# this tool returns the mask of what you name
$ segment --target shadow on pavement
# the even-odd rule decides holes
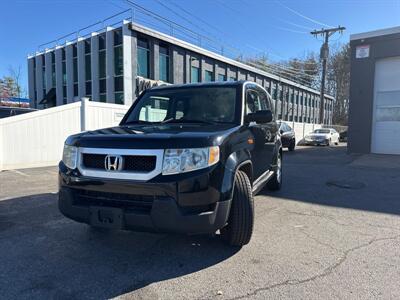
[[[68,220],[59,213],[57,206],[57,194],[40,194],[32,196],[0,201],[0,263],[3,276],[0,282],[0,289],[4,298],[105,298],[109,298],[144,288],[139,294],[142,299],[159,297],[151,292],[151,283],[188,275],[217,264],[236,254],[240,250],[225,245],[218,236],[213,238],[201,236],[185,236],[118,231],[110,232],[96,232],[85,225]]]
[[[400,172],[396,169],[390,169],[377,166],[371,163],[371,167],[359,166],[353,162],[363,156],[360,155],[350,155],[346,153],[346,146],[342,145],[332,147],[299,147],[293,152],[285,151],[283,157],[283,188],[277,192],[264,191],[260,195],[272,196],[278,201],[290,200],[335,207],[391,214],[400,215]]]

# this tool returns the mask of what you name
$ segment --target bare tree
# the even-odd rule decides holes
[[[21,66],[19,66],[16,68],[9,66],[8,70],[9,70],[9,77],[12,79],[14,86],[12,87],[14,91],[14,96],[21,98],[23,91],[21,87]]]
[[[350,76],[350,44],[345,44],[343,45],[338,45],[334,47],[328,63],[327,78],[327,92],[334,96],[336,100],[334,104],[333,117],[333,123],[340,125],[347,125],[348,109],[349,98]]]

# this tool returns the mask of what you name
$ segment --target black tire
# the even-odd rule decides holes
[[[273,176],[272,177],[268,182],[267,185],[266,185],[269,190],[274,191],[280,190],[282,185],[282,158],[281,153],[278,153],[277,162],[277,169]]]
[[[222,238],[231,246],[238,246],[240,247],[249,243],[253,232],[254,216],[254,209],[252,189],[248,176],[243,171],[237,171],[235,178],[235,182],[233,198],[227,225],[220,230]]]
[[[295,147],[296,143],[294,139],[293,139],[290,144],[288,148],[289,151],[294,151],[295,149]]]
[[[111,231],[111,229],[103,227],[98,226],[88,225],[88,229],[90,232],[97,233],[107,233]]]

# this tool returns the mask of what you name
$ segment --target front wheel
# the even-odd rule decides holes
[[[279,190],[281,189],[282,181],[282,158],[281,153],[278,153],[277,159],[276,170],[274,174],[270,180],[268,181],[267,186],[268,189],[274,191]]]
[[[252,190],[249,178],[243,171],[237,171],[235,178],[235,182],[233,198],[227,225],[220,230],[222,238],[229,244],[232,246],[242,246],[247,244],[250,240],[253,232],[254,216],[254,208]]]

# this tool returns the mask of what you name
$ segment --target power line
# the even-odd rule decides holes
[[[283,77],[292,81],[296,82],[301,85],[309,86],[313,83],[311,82],[314,81],[318,78],[310,78],[310,81],[306,81],[308,80],[302,78],[296,77],[295,76],[303,75],[307,75],[308,74],[300,73],[293,73],[289,71],[282,70],[276,67],[273,67],[273,65],[266,65],[262,63],[258,63],[252,62],[246,61],[248,62],[243,62],[246,64],[256,68],[262,70],[269,72],[277,76],[282,77]],[[260,68],[260,65],[264,67],[265,68]]]
[[[279,1],[277,0],[275,0],[276,3],[288,10],[294,14],[313,23],[326,27],[333,27],[331,26],[326,24],[302,14],[299,12],[285,5]]]
[[[210,33],[199,26],[198,26],[190,20],[187,18],[178,13],[166,5],[161,1],[159,0],[153,0],[155,1],[163,7],[174,14],[180,18],[181,18],[193,26],[202,31],[208,34],[212,35]]]
[[[171,1],[169,3],[173,5],[185,13],[196,19],[202,23],[220,33],[224,34],[226,34],[222,31],[217,27],[205,21],[199,17],[194,14],[193,14],[176,3]]]
[[[216,41],[206,36],[200,34],[176,22],[170,20],[158,14],[153,12],[146,8],[130,0],[123,0],[144,14],[153,18],[169,26],[175,26],[175,28],[178,28],[182,30],[187,33],[191,34],[193,38],[196,38],[215,43],[222,45],[221,41]],[[238,49],[229,46],[227,49],[238,51]]]
[[[286,31],[294,33],[307,34],[309,33],[305,31],[301,31],[288,28],[277,26],[273,26],[276,28],[280,30]]]
[[[313,30],[313,28],[306,26],[300,25],[296,23],[294,23],[290,21],[285,20],[281,18],[279,18],[273,17],[276,19],[280,21],[296,27],[303,29],[309,30]]]
[[[168,24],[173,24],[178,27],[190,32],[191,33],[198,35],[197,33],[175,22],[169,20],[155,13],[154,13],[130,0],[124,0],[141,11],[148,15],[153,17],[158,20]],[[309,77],[313,76],[305,73],[299,72],[301,70],[286,66],[280,66],[279,64],[275,64],[274,67],[269,66],[265,65],[267,67],[268,67],[276,72],[286,74],[293,77],[293,76],[300,75],[308,77]],[[167,8],[163,3],[161,4],[159,0],[155,0],[158,2],[164,7],[171,11],[172,11],[179,16],[182,17],[182,16],[174,11],[170,8],[169,7]],[[262,50],[257,48],[250,45],[245,45],[247,46],[264,53],[266,52]],[[226,45],[221,43],[222,47]],[[208,40],[212,41],[211,39],[207,38]],[[236,51],[238,49],[232,48]],[[312,64],[310,63],[304,63],[307,64]],[[280,74],[278,75],[281,76]]]

